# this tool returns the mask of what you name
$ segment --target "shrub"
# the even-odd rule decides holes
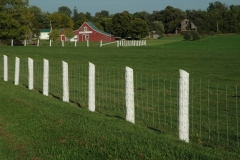
[[[219,30],[217,31],[216,32],[217,35],[222,34],[221,30]]]
[[[192,35],[193,40],[197,40],[201,39],[201,35],[196,31],[194,31],[193,30]]]
[[[192,36],[191,32],[187,31],[184,33],[184,40],[189,41],[191,40],[191,36]]]

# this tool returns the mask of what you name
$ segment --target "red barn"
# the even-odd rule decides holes
[[[102,40],[104,42],[113,42],[115,41],[115,37],[114,36],[99,29],[91,22],[84,22],[80,27],[80,28],[74,31],[74,35],[75,35],[73,39],[70,40],[73,41],[75,40],[80,41],[88,41],[86,40],[92,41],[96,41],[98,42]],[[61,36],[61,40],[65,40],[65,37],[63,33]]]

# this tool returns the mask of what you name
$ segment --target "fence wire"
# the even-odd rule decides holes
[[[209,80],[197,79],[189,79],[189,127],[190,143],[197,143],[205,146],[222,148],[239,153],[239,120],[240,114],[238,100],[240,96],[238,92],[238,83],[228,82],[213,82]],[[177,75],[170,77],[159,74],[142,73],[134,72],[135,114],[135,121],[136,123],[147,127],[155,131],[173,135],[178,137],[179,99],[179,80]],[[118,118],[125,119],[126,115],[125,92],[125,69],[104,68],[96,65],[95,84],[95,89],[96,111],[109,116],[113,116]],[[74,63],[69,65],[69,88],[70,102],[74,103],[81,107],[88,108],[88,64],[82,64]],[[62,63],[55,61],[49,61],[49,95],[62,100]],[[43,60],[34,60],[34,89],[41,93],[43,89]],[[27,58],[20,58],[20,84],[28,88],[28,62]],[[10,83],[14,81],[15,65],[15,58],[8,57],[8,75]],[[3,59],[1,56],[0,65],[0,76],[3,77]]]

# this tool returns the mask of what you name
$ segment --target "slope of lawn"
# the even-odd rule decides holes
[[[129,128],[132,133],[132,126],[124,121],[125,116],[124,99],[124,81],[122,81],[125,65],[134,68],[136,120],[137,126],[141,128],[133,131],[140,132],[149,129],[158,136],[162,135],[177,138],[178,127],[178,100],[177,98],[179,69],[184,69],[190,73],[190,140],[191,146],[207,154],[212,151],[211,148],[217,152],[212,155],[218,157],[219,151],[221,152],[221,156],[231,156],[231,152],[239,154],[239,127],[239,95],[238,86],[240,69],[239,64],[240,54],[239,35],[225,35],[209,37],[198,41],[183,41],[182,37],[167,37],[157,40],[147,40],[147,46],[137,47],[123,47],[117,48],[115,44],[99,47],[99,43],[91,43],[88,49],[83,41],[75,48],[72,43],[66,43],[65,47],[61,47],[61,43],[55,41],[52,47],[48,46],[47,41],[43,42],[40,47],[34,46],[16,46],[12,47],[8,46],[0,46],[0,53],[9,56],[9,80],[11,83],[14,79],[14,61],[15,55],[21,59],[20,83],[27,87],[27,57],[33,58],[36,69],[35,76],[35,87],[40,93],[42,90],[42,62],[43,58],[49,59],[52,69],[49,73],[54,73],[51,77],[50,90],[52,96],[57,97],[61,100],[62,95],[61,86],[61,61],[63,60],[69,63],[70,85],[70,100],[76,104],[83,107],[81,113],[85,111],[87,107],[87,72],[87,66],[89,61],[96,65],[96,83],[98,83],[96,89],[97,93],[96,110],[102,113],[100,114],[112,119],[96,127],[104,128],[107,124],[117,127]],[[23,104],[23,106],[36,106],[40,105],[52,107],[55,104],[45,105],[50,103],[46,97],[40,98],[31,103],[17,100],[16,104],[9,94],[9,98],[3,98],[3,105],[7,100],[16,105]],[[143,153],[146,157],[162,156],[161,148],[156,154],[154,149],[160,146],[154,142],[151,150],[144,148],[136,154],[130,154],[138,158],[138,153]],[[111,154],[120,159],[128,159],[125,157],[119,157],[120,153],[124,155],[130,151],[129,147],[122,151],[117,148],[113,149],[114,152],[120,152],[112,154],[111,148]],[[112,146],[112,141],[123,144],[127,147],[126,142],[122,143],[115,141],[115,136],[109,139],[106,144]],[[188,151],[187,155],[195,151],[189,150],[188,146],[183,146],[176,141],[180,148]],[[92,131],[86,135],[95,137],[94,144],[100,140],[95,136],[95,131]],[[16,113],[12,113],[5,114],[10,106],[15,105],[7,105],[4,109],[3,115],[17,115]],[[54,117],[59,111],[52,111],[53,114],[42,112],[49,117]],[[163,140],[155,142],[165,147],[167,138]],[[40,119],[45,119],[44,123],[49,123],[48,118],[41,117],[35,121],[43,123]],[[67,107],[62,110],[58,109],[62,114],[66,115],[65,109],[70,107]],[[3,67],[0,68],[0,77],[3,77]],[[18,112],[29,118],[31,114]],[[52,122],[62,124],[57,120],[49,118]],[[8,89],[3,89],[1,93],[7,94]],[[118,76],[120,82],[114,80],[114,76]],[[75,114],[69,117],[84,117],[83,115],[75,116]],[[98,144],[105,146],[105,142],[101,141]],[[56,132],[50,130],[58,136],[61,131]],[[75,87],[80,88],[80,92],[76,92]],[[12,117],[2,123],[4,124],[13,118]],[[1,67],[3,61],[1,55],[0,60]],[[147,134],[145,138],[155,136]],[[99,117],[95,113],[93,113],[94,118]],[[167,157],[168,159],[175,158],[175,152],[173,157]],[[79,110],[78,106],[70,105]],[[66,133],[62,136],[71,136]],[[105,134],[112,135],[110,131]],[[41,154],[45,153],[40,148]],[[79,132],[77,129],[71,132]],[[119,132],[120,136],[125,133]],[[186,158],[185,153],[182,159]],[[65,105],[63,102],[59,106]],[[74,119],[71,123],[76,123]],[[14,124],[19,124],[19,122],[14,122]],[[5,130],[1,133],[5,135]],[[35,147],[30,147],[32,151]],[[39,111],[34,108],[33,111]],[[110,85],[105,84],[107,81]],[[32,117],[37,118],[34,114]],[[91,122],[87,121],[86,125]],[[135,135],[138,137],[143,135]],[[35,140],[40,138],[32,138]],[[48,127],[52,125],[47,124]],[[13,110],[19,110],[19,108]]]
[[[59,100],[44,96],[35,91],[30,91],[26,88],[22,86],[14,86],[13,83],[0,81],[0,159],[240,159],[239,155],[221,149],[207,148],[192,144],[187,144],[171,136],[163,134],[161,132],[136,125],[131,124],[122,119],[105,115],[98,113],[94,113],[90,112],[85,109],[76,107],[75,105],[62,102]]]

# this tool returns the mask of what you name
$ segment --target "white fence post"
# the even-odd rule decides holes
[[[11,41],[11,46],[13,46],[13,38]]]
[[[119,40],[117,40],[117,47],[119,47]]]
[[[75,48],[77,45],[77,41],[75,39]]]
[[[5,54],[4,57],[4,81],[8,81],[8,58]]]
[[[62,60],[63,74],[63,101],[65,102],[69,102],[69,88],[68,73],[68,63],[67,63],[63,61]]]
[[[88,106],[90,111],[94,112],[95,110],[95,65],[89,62],[89,80],[88,95],[89,95],[88,98]]]
[[[62,39],[62,47],[64,47],[64,41]]]
[[[89,40],[87,40],[87,47],[89,47]]]
[[[100,42],[100,47],[102,47],[102,39]]]
[[[188,143],[189,143],[189,73],[183,70],[179,70],[180,74],[179,83],[179,136],[180,140],[182,140]]]
[[[38,47],[39,45],[39,40],[38,38],[37,45]]]
[[[17,85],[19,84],[19,80],[20,66],[20,60],[17,56],[15,59],[15,77],[14,84]]]
[[[51,48],[52,44],[52,40],[50,39],[49,45]]]
[[[25,38],[24,42],[24,46],[26,46],[27,43]]]
[[[44,60],[44,64],[43,68],[44,66],[43,71],[43,95],[48,96],[49,92],[49,61],[45,59]]]
[[[28,59],[28,70],[29,76],[28,74],[29,83],[29,87],[28,85],[29,90],[35,89],[34,88],[34,71],[33,62],[34,64],[33,59],[29,58]]]
[[[134,88],[133,69],[128,67],[126,67],[125,72],[125,77],[126,89],[126,93],[125,97],[126,101],[126,120],[132,123],[135,123],[135,117],[134,100]]]

